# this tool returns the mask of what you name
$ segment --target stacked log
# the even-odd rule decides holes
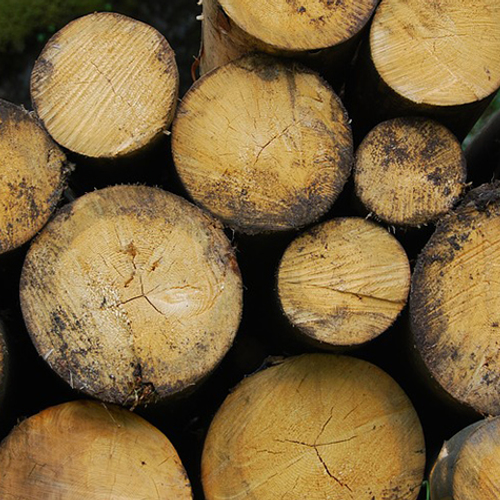
[[[96,13],[74,21],[52,36],[35,64],[31,80],[34,114],[0,102],[0,253],[8,254],[33,239],[23,265],[6,274],[7,261],[0,256],[0,296],[15,295],[0,305],[22,336],[23,321],[39,356],[68,384],[57,402],[78,398],[78,390],[98,400],[53,407],[23,422],[0,446],[0,496],[8,498],[190,498],[192,494],[178,455],[163,435],[139,418],[112,403],[140,412],[171,437],[193,481],[194,498],[214,498],[336,498],[416,500],[422,483],[426,454],[418,411],[430,444],[426,457],[432,457],[459,420],[500,414],[497,332],[500,323],[497,284],[500,185],[486,185],[467,194],[466,165],[459,141],[500,85],[500,6],[492,0],[479,0],[466,10],[459,0],[377,0],[263,1],[203,0],[202,74],[177,106],[179,76],[174,54],[167,40],[153,27],[117,13]],[[495,451],[495,433],[479,423],[446,448],[431,475],[433,495],[440,499],[457,495],[448,488],[475,467],[489,472],[489,463],[477,465],[478,446]],[[6,355],[0,341],[0,398],[5,387],[3,361],[8,358],[42,387],[38,369],[20,354],[22,341]],[[434,395],[401,346],[409,340],[438,397],[435,419],[428,418],[427,399]],[[119,170],[147,171],[154,155],[156,180],[142,185],[122,185]],[[11,410],[17,419],[52,405],[40,389],[40,400]],[[470,498],[495,497],[497,486],[486,489],[480,479]],[[355,358],[313,353],[349,348]],[[165,146],[172,123],[171,158],[155,145]],[[12,381],[12,393],[30,400],[29,393]],[[75,178],[58,143],[78,166]],[[66,205],[55,211],[67,178]],[[435,223],[435,232],[414,263]],[[410,308],[405,310],[411,282]]]
[[[467,427],[445,442],[430,474],[430,487],[432,500],[460,499],[467,500],[494,500],[500,496],[500,465],[498,459],[500,448],[500,417],[490,419],[482,420]]]
[[[352,165],[352,135],[344,107],[335,93],[319,76],[304,67],[261,55],[249,55],[205,75],[190,89],[179,106],[172,133],[172,153],[179,177],[192,199],[234,229],[249,234],[292,230],[314,222],[328,210],[340,193],[349,175]]]
[[[24,263],[20,289],[22,310],[28,330],[39,353],[59,375],[73,387],[104,401],[133,406],[155,402],[189,389],[213,371],[231,345],[240,320],[242,302],[239,270],[229,242],[215,221],[185,200],[156,188],[133,186],[116,186],[87,194],[61,209],[32,245]]]
[[[50,408],[24,421],[15,428],[0,446],[0,493],[3,498],[27,499],[44,498],[164,498],[192,499],[190,484],[180,459],[170,441],[159,431],[143,419],[121,408],[89,401],[77,401]]]
[[[316,354],[291,358],[246,379],[228,396],[211,424],[205,445],[202,462],[202,482],[207,500],[232,497],[270,499],[285,497],[296,499],[303,498],[345,497],[361,499],[381,498],[416,499],[422,482],[425,450],[423,435],[416,412],[405,394],[387,374],[369,363],[352,358]]]

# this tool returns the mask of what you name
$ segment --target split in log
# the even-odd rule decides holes
[[[358,125],[367,120],[371,127],[383,120],[404,115],[424,115],[441,121],[462,140],[486,107],[500,86],[500,4],[495,0],[479,0],[473,3],[465,3],[461,0],[437,0],[429,3],[418,0],[382,0],[376,11],[371,27],[369,43],[362,52],[349,94],[351,103],[349,109]]]
[[[0,496],[5,499],[28,500],[47,498],[55,499],[78,498],[93,500],[108,498],[121,499],[158,498],[192,499],[190,484],[178,454],[166,436],[142,418],[122,408],[89,401],[77,401],[49,408],[19,424],[0,445]]]
[[[200,72],[205,73],[236,59],[250,52],[258,51],[286,57],[293,57],[325,74],[333,76],[336,81],[345,74],[347,64],[353,56],[361,31],[367,24],[379,0],[338,1],[326,0],[319,2],[311,0],[277,0],[273,1],[265,0],[255,1],[243,0],[203,0],[202,44]]]
[[[9,376],[10,361],[9,358],[9,351],[7,347],[6,339],[6,335],[4,323],[0,319],[0,413],[4,414],[3,403],[5,398]],[[0,421],[2,418],[0,416]]]
[[[329,209],[342,189],[349,175],[353,160],[351,131],[344,108],[335,93],[317,74],[297,64],[283,62],[265,55],[250,55],[211,72],[196,82],[181,102],[173,127],[172,148],[175,165],[181,180],[194,201],[211,212],[232,228],[250,234],[289,230],[314,222]]]
[[[429,480],[432,500],[497,500],[500,496],[500,462],[498,458],[500,454],[500,417],[483,420],[467,427],[458,433],[445,443],[431,472]]]
[[[212,422],[205,443],[202,460],[202,481],[206,499],[254,498],[274,500],[278,498],[320,500],[328,497],[367,500],[375,498],[413,500],[417,498],[423,476],[425,457],[424,438],[418,417],[409,399],[393,379],[374,365],[357,359],[326,354],[314,354],[291,358],[247,378],[228,396]]]
[[[418,258],[412,280],[410,299],[410,314],[414,343],[418,354],[432,377],[454,400],[482,414],[500,415],[500,396],[498,389],[500,378],[500,352],[498,348],[498,339],[500,324],[500,283],[496,278],[500,270],[500,184],[482,186],[470,192],[460,206],[441,220],[428,243]]]
[[[57,142],[70,150],[85,156],[101,158],[115,158],[141,149],[148,145],[169,127],[174,115],[178,93],[179,78],[173,51],[163,36],[152,27],[122,15],[111,13],[94,13],[71,22],[49,40],[35,64],[31,79],[31,95],[34,108],[47,130]]]
[[[61,197],[67,172],[65,156],[32,115],[22,108],[0,99],[0,254],[16,249],[31,239],[46,223]]]
[[[21,278],[21,305],[28,330],[39,352],[54,370],[73,387],[102,400],[133,406],[154,402],[187,390],[209,374],[218,364],[231,345],[240,321],[242,305],[242,285],[238,267],[229,241],[216,221],[183,199],[156,188],[133,186],[117,186],[87,194],[62,209],[34,242],[26,258]]]
[[[384,229],[372,222],[353,217],[334,219],[313,228],[292,242],[284,254],[278,269],[277,286],[281,306],[290,323],[308,340],[325,348],[344,347],[358,345],[371,340],[391,326],[406,304],[410,283],[410,267],[407,256],[398,241]]]
[[[415,227],[435,221],[454,206],[464,189],[467,175],[465,158],[458,140],[443,126],[436,122],[422,118],[400,118],[381,123],[367,135],[357,150],[354,171],[354,178],[356,194],[367,210],[378,219],[392,226]]]

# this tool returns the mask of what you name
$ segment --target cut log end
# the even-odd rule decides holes
[[[315,227],[294,241],[285,252],[278,270],[278,292],[281,305],[291,324],[313,341],[321,342],[326,347],[336,347],[358,345],[369,341],[387,329],[395,320],[406,304],[410,282],[410,266],[404,250],[394,237],[376,224],[360,218],[342,218],[332,220]]]
[[[202,480],[206,500],[240,498],[278,499],[352,498],[363,500],[376,498],[413,500],[417,498],[423,474],[425,454],[423,433],[415,411],[405,394],[389,376],[372,364],[352,358],[317,354],[292,358],[248,378],[231,393],[215,416],[208,433],[202,460]]]
[[[433,378],[457,401],[468,406],[482,414],[500,415],[500,398],[498,392],[500,377],[500,352],[498,348],[498,339],[500,324],[500,283],[495,278],[500,270],[500,185],[483,186],[471,192],[457,209],[442,220],[418,259],[412,280],[410,311],[414,340],[418,351]]]
[[[248,233],[280,231],[298,228],[314,221],[328,210],[342,189],[352,167],[352,138],[347,116],[341,102],[332,90],[313,72],[295,64],[288,64],[266,56],[254,55],[241,58],[206,75],[198,81],[186,95],[180,106],[173,128],[172,146],[175,165],[183,183],[194,200],[235,229]]]
[[[465,158],[459,142],[445,127],[434,121],[418,118],[400,118],[384,122],[375,127],[364,139],[357,151],[354,174],[356,194],[368,211],[387,224],[405,227],[417,227],[434,221],[451,209],[458,200],[464,189],[467,175]]]
[[[242,284],[237,264],[230,243],[214,220],[181,198],[154,188],[126,186],[117,186],[88,194],[62,209],[34,243],[27,256],[21,279],[21,303],[28,329],[39,352],[57,373],[75,388],[106,401],[135,406],[152,402],[186,390],[212,371],[230,347],[239,323],[242,304]]]
[[[0,445],[0,494],[2,498],[28,499],[49,498],[79,498],[94,499],[107,497],[118,498],[173,498],[185,500],[192,499],[190,484],[183,466],[170,441],[159,431],[143,419],[128,411],[120,408],[88,401],[78,401],[50,408],[22,422]]]
[[[386,84],[400,95],[414,103],[438,106],[456,106],[483,100],[494,93],[500,86],[500,5],[497,0],[479,0],[464,7],[462,0],[440,0],[429,3],[418,0],[383,0],[377,10],[371,27],[370,40],[372,59],[379,74]]]
[[[15,249],[30,240],[45,224],[59,201],[65,180],[65,156],[39,124],[26,110],[0,99],[0,254]]]
[[[500,418],[484,420],[469,426],[458,433],[445,443],[432,469],[429,480],[432,500],[458,499],[463,500],[497,500],[500,496],[500,463],[498,459],[500,452]]]
[[[337,45],[348,40],[357,34],[368,22],[377,4],[377,0],[320,0],[279,0],[271,2],[267,0],[219,0],[222,7],[230,19],[234,21],[238,27],[256,39],[272,47],[292,51],[316,50]]]
[[[94,13],[71,22],[50,39],[35,64],[31,80],[31,95],[35,110],[49,132],[58,143],[75,152],[89,157],[110,158],[122,156],[145,147],[169,127],[174,115],[178,93],[179,78],[174,54],[165,38],[152,27],[122,15],[111,13]]]

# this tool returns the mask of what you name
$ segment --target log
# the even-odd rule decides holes
[[[423,476],[425,457],[424,437],[416,412],[402,389],[384,372],[370,363],[352,358],[323,354],[312,354],[289,359],[247,378],[228,396],[212,422],[205,442],[202,460],[202,481],[206,499],[257,498],[261,500],[283,498],[295,499],[350,498],[369,500],[376,498],[413,500],[417,498]]]
[[[231,245],[216,221],[183,199],[156,188],[133,186],[115,186],[85,195],[62,209],[35,241],[29,251],[22,271],[20,291],[22,312],[30,335],[39,353],[60,376],[73,387],[101,400],[134,406],[156,402],[187,391],[207,376],[218,364],[231,345],[240,321],[242,305],[242,285],[238,267]]]
[[[480,421],[467,427],[452,437],[449,441],[445,442],[431,472],[429,480],[432,500],[497,500],[500,496],[500,464],[498,458],[500,451],[500,417]]]
[[[465,187],[467,174],[466,161],[459,142],[448,129],[436,122],[423,118],[407,117],[386,121],[376,126],[365,138],[357,150],[354,171],[354,178],[356,195],[369,213],[385,223],[398,227],[416,227],[433,222],[450,210],[458,201]]]
[[[96,499],[113,498],[119,499],[160,498],[192,499],[190,484],[178,454],[166,436],[142,418],[122,408],[89,401],[76,401],[49,408],[19,424],[0,445],[0,496],[5,499],[28,500],[43,498],[59,499],[74,498]]]
[[[340,83],[345,76],[347,65],[353,56],[364,27],[368,24],[379,0],[363,0],[356,2],[340,2],[328,0],[322,2],[281,0],[273,2],[266,1],[203,0],[202,29],[202,46],[200,52],[200,69],[203,74],[251,52],[258,51],[296,59],[333,79],[336,83]]]
[[[60,199],[64,186],[67,172],[66,157],[43,129],[35,117],[22,108],[6,101],[0,99],[0,156],[2,160],[0,166],[0,254],[14,250],[30,240],[46,223]]]
[[[498,349],[498,336],[500,321],[500,283],[495,279],[500,263],[499,243],[500,227],[500,184],[482,186],[470,192],[459,207],[441,220],[434,233],[418,258],[412,279],[410,299],[410,321],[416,351],[432,380],[442,388],[451,400],[479,413],[493,415],[500,414],[500,396],[498,392],[498,384],[500,380],[500,357]]]
[[[361,52],[351,86],[348,90],[350,104],[348,108],[358,129],[366,132],[383,120],[406,115],[421,115],[441,121],[462,141],[500,87],[500,4],[495,0],[480,0],[471,4],[458,0],[438,0],[431,2],[423,2],[419,0],[382,0],[375,14],[371,27],[369,41]]]
[[[165,38],[151,26],[119,14],[102,12],[88,15],[71,22],[54,35],[47,43],[35,64],[31,78],[31,95],[34,108],[46,128],[55,140],[69,150],[86,156],[98,158],[117,158],[145,148],[168,129],[174,115],[178,93],[179,79],[173,51]]]
[[[172,149],[175,166],[181,181],[194,201],[212,213],[233,229],[250,234],[291,230],[313,222],[328,210],[344,186],[352,166],[352,138],[347,116],[341,102],[331,88],[316,74],[302,66],[262,55],[249,55],[209,73],[195,83],[181,102],[172,130]]]
[[[284,313],[293,327],[307,340],[323,348],[346,347],[366,343],[385,331],[396,319],[406,304],[410,285],[410,266],[405,251],[394,237],[375,223],[354,217],[334,219],[312,228],[294,240],[284,253],[277,272],[277,289],[280,303]]]

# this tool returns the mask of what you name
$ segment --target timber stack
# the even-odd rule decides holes
[[[495,0],[479,0],[465,7],[463,0],[253,0],[202,0],[201,48],[192,68],[178,67],[167,34],[121,13],[97,12],[64,25],[46,44],[33,67],[30,84],[33,112],[0,99],[0,416],[0,497],[11,499],[55,498],[301,499],[412,500],[426,497],[425,483],[433,500],[496,499],[500,494],[500,469],[497,458],[500,439],[500,184],[497,180],[498,116],[464,151],[461,142],[500,87],[500,4]],[[124,178],[138,181],[145,170],[155,171],[154,182],[124,184]],[[196,80],[178,103],[179,83],[191,76]],[[44,389],[31,403],[30,380]]]

